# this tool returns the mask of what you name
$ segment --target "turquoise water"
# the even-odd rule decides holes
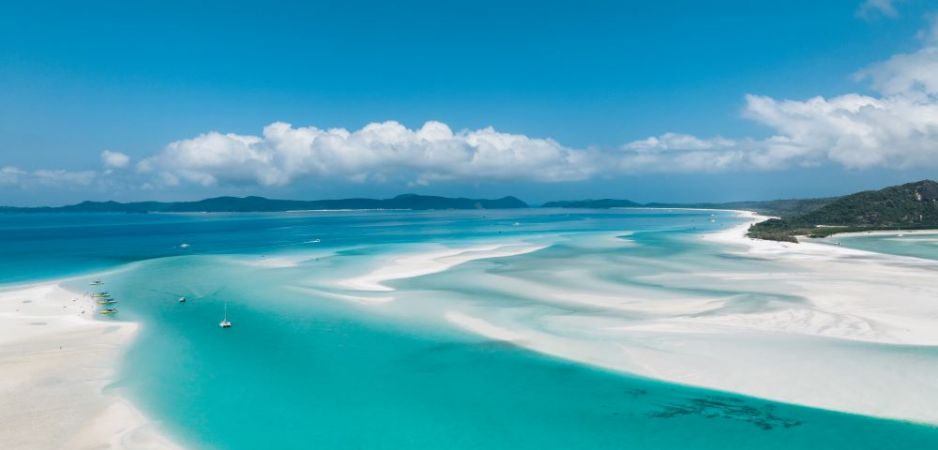
[[[932,234],[904,233],[901,237],[895,234],[889,235],[872,234],[868,235],[854,235],[834,236],[818,242],[827,243],[839,243],[844,246],[869,251],[929,259],[938,259],[938,233]]]
[[[651,292],[661,296],[745,294],[740,288],[668,290],[634,276],[664,271],[727,270],[766,270],[772,263],[740,257],[695,238],[696,234],[734,224],[736,219],[723,213],[711,224],[709,212],[645,210],[579,211],[521,210],[473,212],[353,212],[222,215],[0,215],[0,283],[78,276],[66,284],[83,291],[96,271],[114,269],[103,276],[109,290],[121,300],[119,319],[141,322],[141,332],[121,362],[119,377],[109,389],[130,398],[176,439],[193,448],[246,449],[527,449],[771,449],[816,448],[835,449],[938,448],[938,428],[818,410],[634,377],[550,357],[464,331],[441,319],[447,310],[493,311],[526,320],[533,310],[554,316],[603,315],[603,304],[534,303],[533,286],[603,285],[612,293]],[[441,248],[461,248],[507,242],[525,242],[545,247],[539,251],[503,258],[471,261],[442,272],[390,282],[395,300],[384,303],[349,301],[343,294],[377,299],[388,292],[360,292],[336,286],[335,280],[360,274],[402,255]],[[217,328],[225,303],[234,327],[225,331]],[[751,303],[799,300],[752,296]],[[190,297],[184,305],[175,301],[180,294]],[[266,264],[275,257],[291,264]]]

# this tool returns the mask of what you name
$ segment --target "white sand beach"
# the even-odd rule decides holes
[[[155,426],[127,400],[106,391],[106,386],[111,382],[118,359],[125,346],[133,339],[138,326],[132,322],[94,320],[94,303],[89,297],[70,292],[55,282],[13,288],[0,291],[0,376],[0,449],[176,449],[180,448],[159,433]]]
[[[494,243],[461,248],[431,248],[390,257],[365,273],[334,282],[344,291],[333,294],[346,301],[390,305],[385,309],[413,321],[418,316],[549,355],[650,378],[844,412],[938,424],[938,297],[938,262],[868,252],[812,242],[797,244],[752,240],[744,236],[748,223],[762,218],[752,213],[740,213],[747,218],[744,224],[702,236],[719,251],[766,270],[733,270],[686,261],[670,261],[638,256],[624,263],[661,264],[663,270],[623,273],[633,284],[596,276],[597,266],[613,274],[620,268],[611,259],[577,260],[574,252],[529,271],[476,271],[468,282],[485,286],[490,296],[440,298],[451,293],[439,289],[423,302],[419,295],[402,295],[386,282],[443,272],[470,261],[516,256],[538,251],[545,246],[527,242]],[[93,301],[50,282],[0,290],[0,448],[61,449],[179,449],[127,400],[107,390],[122,351],[135,336],[137,323],[93,319]],[[581,237],[584,246],[622,259],[628,252],[603,252],[616,246],[629,250],[636,244],[607,234]],[[295,267],[296,259],[263,258],[264,267]],[[497,292],[512,295],[512,303],[499,303]]]
[[[835,238],[842,237],[865,236],[924,236],[938,236],[938,230],[921,230],[915,229],[913,230],[883,230],[839,233],[833,236]]]
[[[461,264],[475,260],[505,257],[519,255],[536,251],[545,247],[544,245],[516,242],[501,244],[481,245],[465,248],[451,248],[429,251],[418,252],[396,257],[387,261],[376,269],[363,275],[345,279],[338,281],[337,285],[354,290],[388,292],[394,290],[383,283],[389,281],[410,278],[441,272]]]
[[[556,285],[502,278],[507,290],[524,293],[536,303],[525,309],[487,308],[471,305],[445,312],[446,319],[457,326],[492,339],[506,340],[539,352],[651,378],[833,410],[927,423],[938,424],[938,335],[938,262],[866,252],[817,243],[794,244],[754,240],[744,237],[749,223],[762,218],[746,211],[747,223],[704,236],[705,240],[725,245],[729,253],[771,264],[771,271],[727,272],[706,267],[678,273],[665,272],[638,277],[644,283],[678,289],[733,289],[773,297],[771,301],[728,294],[717,298],[678,293],[664,297],[657,291],[615,289],[598,281],[583,290],[559,279]],[[605,306],[604,311],[553,312],[542,305]]]

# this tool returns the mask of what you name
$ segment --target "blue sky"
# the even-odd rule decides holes
[[[765,1],[575,2],[119,2],[3,4],[0,8],[0,204],[59,204],[85,199],[190,199],[222,194],[315,198],[358,195],[388,196],[403,192],[483,196],[518,195],[535,202],[572,197],[614,197],[650,201],[713,201],[838,194],[934,176],[932,114],[937,87],[915,78],[903,88],[892,87],[925,71],[933,62],[932,11],[924,0]],[[887,132],[897,116],[928,117]],[[844,95],[862,96],[861,104],[882,112],[871,116],[857,111],[855,100]],[[432,134],[427,121],[442,122],[451,133]],[[265,126],[281,122],[292,125],[272,135],[264,134]],[[841,124],[840,111],[858,115]],[[350,136],[327,132],[334,127],[347,130]],[[122,156],[109,160],[101,155],[105,150]],[[831,124],[807,130],[806,122]],[[384,125],[361,133],[368,124]]]

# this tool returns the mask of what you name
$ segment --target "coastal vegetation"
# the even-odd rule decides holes
[[[938,183],[930,179],[896,186],[874,191],[865,191],[837,198],[817,208],[801,214],[781,214],[779,218],[770,219],[753,225],[749,230],[748,236],[755,238],[793,242],[797,242],[797,236],[825,237],[838,233],[863,231],[933,229],[938,228]]]
[[[837,198],[817,198],[815,199],[786,199],[762,201],[753,201],[690,203],[664,203],[660,202],[640,203],[628,200],[614,199],[581,200],[569,201],[557,201],[545,203],[542,207],[557,208],[580,208],[597,209],[620,208],[674,208],[707,209],[744,210],[755,211],[761,214],[775,216],[793,216],[813,211],[831,202]]]

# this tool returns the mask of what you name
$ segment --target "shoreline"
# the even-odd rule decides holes
[[[406,320],[426,319],[486,339],[509,342],[535,352],[590,366],[674,384],[704,388],[773,401],[881,418],[938,426],[938,378],[938,349],[938,330],[933,326],[938,320],[937,262],[811,242],[795,244],[745,237],[749,224],[767,218],[752,211],[732,211],[743,223],[716,229],[688,236],[714,243],[720,256],[738,255],[764,265],[752,269],[687,261],[621,260],[687,270],[622,276],[637,284],[608,282],[589,276],[595,265],[577,265],[573,255],[563,271],[544,278],[526,277],[524,271],[489,276],[493,298],[502,290],[518,295],[509,305],[456,298],[444,302],[418,303],[402,294],[392,308]],[[0,288],[0,370],[17,371],[17,376],[0,379],[0,405],[0,420],[11,428],[0,433],[0,448],[48,448],[179,449],[124,396],[107,390],[122,354],[138,331],[139,323],[93,319],[93,312],[82,316],[71,299],[79,296],[64,289],[63,280]],[[539,243],[514,241],[395,254],[377,260],[371,270],[334,282],[332,296],[361,303],[382,303],[395,300],[397,285],[386,282],[442,272],[469,261],[520,255],[544,248]],[[282,255],[245,260],[245,264],[276,268],[296,266],[298,259]],[[617,238],[627,232],[614,232],[600,242],[603,248],[632,245]],[[722,292],[706,296],[689,293],[696,289]],[[648,285],[665,287],[662,291],[642,290]],[[58,341],[69,343],[59,356]],[[579,241],[580,249],[592,248]]]
[[[882,230],[860,231],[837,233],[828,236],[824,238],[808,238],[810,239],[819,240],[840,237],[875,236],[891,236],[908,235],[912,236],[919,235],[938,235],[938,229],[917,229],[915,230]]]
[[[446,311],[444,318],[456,327],[488,339],[510,342],[533,351],[605,369],[663,381],[821,409],[935,426],[938,422],[938,381],[929,375],[938,372],[938,339],[938,303],[937,262],[814,243],[796,244],[750,238],[744,235],[750,224],[765,217],[750,211],[734,211],[744,223],[697,237],[722,246],[721,252],[766,262],[766,270],[696,268],[684,273],[660,273],[641,277],[637,280],[680,289],[725,289],[730,286],[733,293],[709,297],[678,296],[666,300],[636,289],[637,297],[568,290],[559,285],[530,294],[533,308],[517,314],[466,305]],[[537,305],[561,301],[571,305],[590,306],[612,301],[603,314],[541,314]],[[534,289],[534,285],[518,283],[514,290]],[[647,317],[634,321],[635,314]]]
[[[762,215],[753,211],[733,210],[740,217],[751,219],[740,225],[711,233],[703,233],[702,240],[732,245],[743,245],[747,247],[750,254],[770,254],[778,257],[795,256],[799,253],[816,257],[824,256],[833,257],[858,256],[872,258],[882,263],[894,262],[919,263],[926,266],[932,265],[938,268],[938,261],[912,256],[884,253],[868,250],[851,248],[829,243],[837,237],[878,236],[895,236],[900,234],[911,235],[938,235],[938,229],[932,230],[879,230],[839,233],[822,238],[812,238],[799,234],[799,243],[762,239],[750,237],[746,234],[750,225],[774,217]]]
[[[4,374],[0,384],[0,423],[4,423],[4,431],[0,433],[0,448],[61,449],[114,449],[177,450],[182,448],[165,437],[157,428],[157,424],[148,418],[125,397],[106,391],[114,378],[121,356],[138,332],[139,324],[134,322],[95,320],[95,302],[88,296],[70,291],[62,286],[63,280],[0,287],[0,367]]]

